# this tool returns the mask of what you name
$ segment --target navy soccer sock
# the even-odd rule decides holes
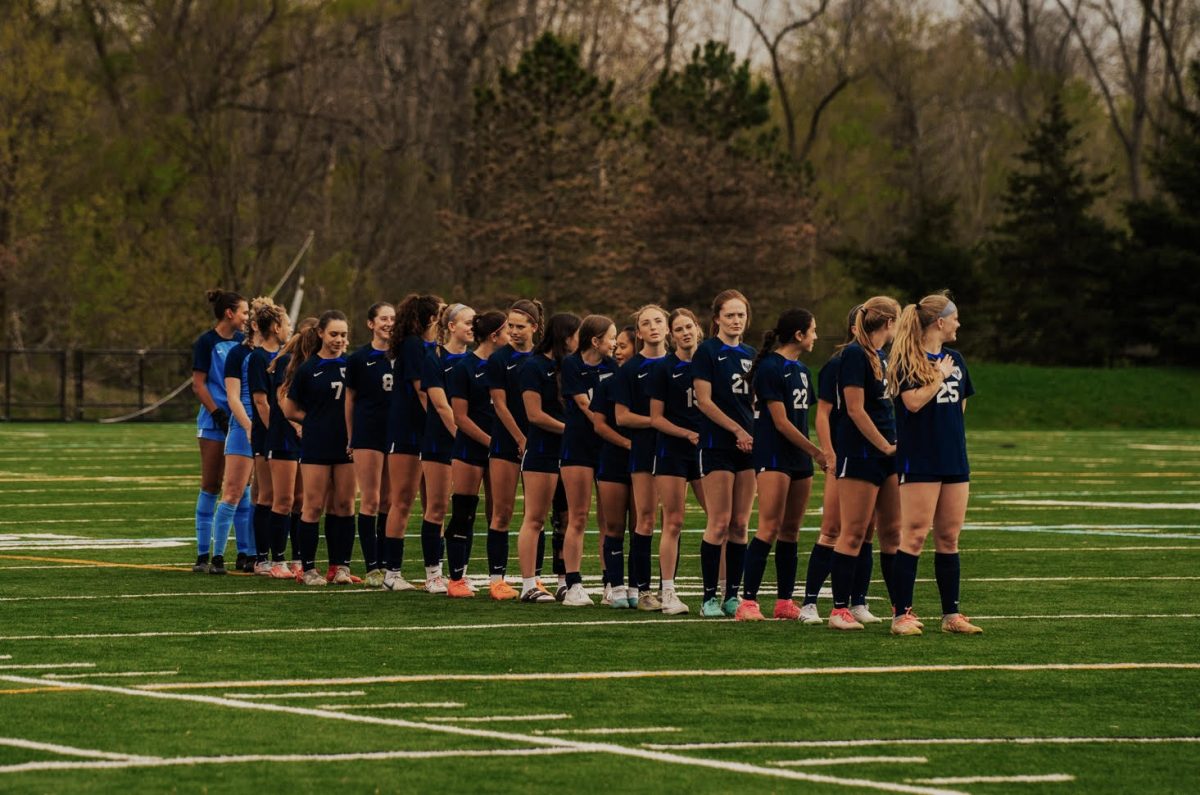
[[[797,575],[798,563],[798,542],[777,541],[775,548],[775,562],[777,581],[777,599],[789,602],[793,597]]]
[[[941,598],[943,616],[959,613],[961,567],[959,553],[935,553],[935,577]]]
[[[357,517],[357,530],[366,570],[371,571],[380,567],[379,552],[379,547],[377,543],[377,516],[370,516],[360,513]]]
[[[744,550],[744,599],[757,602],[759,588],[764,574],[766,565],[772,545],[754,536]],[[727,576],[730,570],[727,562]],[[729,547],[727,545],[727,561]]]
[[[652,570],[652,536],[632,533],[630,541],[630,556],[635,579],[630,583],[638,589],[639,593],[649,591],[651,586]]]
[[[804,604],[816,604],[822,587],[830,575],[832,568],[834,548],[818,544],[814,544],[811,551],[806,573]]]
[[[609,584],[615,587],[624,587],[625,583],[624,568],[624,537],[605,536],[603,542],[604,560]]]
[[[388,512],[381,511],[377,514],[376,523],[376,555],[381,565],[384,561],[384,555],[387,523],[388,519]]]
[[[454,494],[451,498],[451,515],[446,531],[447,556],[450,568],[450,576],[452,580],[462,579],[469,561],[470,542],[479,499],[477,495]]]
[[[535,570],[535,577],[540,577],[544,568],[545,548],[545,535],[544,531],[539,531],[537,541],[536,563]]]
[[[702,539],[700,549],[703,589],[703,601],[715,599],[718,585],[721,555],[721,545],[712,544]]]
[[[255,504],[253,508],[253,517],[252,521],[253,527],[257,562],[267,562],[271,546],[271,509],[269,505],[261,505]]]
[[[873,568],[873,545],[869,542],[864,542],[857,557],[858,562],[854,571],[851,595],[851,604],[857,606],[866,604]]]
[[[899,550],[895,556],[892,574],[895,599],[894,606],[898,617],[913,606],[915,586],[915,581],[918,569],[919,557]]]
[[[305,572],[314,568],[319,541],[320,529],[318,522],[310,522],[300,521],[297,536],[300,545],[299,554],[299,559]]]
[[[292,554],[291,560],[301,560],[301,544],[299,538],[299,528],[301,520],[301,512],[295,512],[290,515],[289,530],[289,535]]]
[[[276,562],[282,562],[285,556],[290,518],[288,514],[271,512],[269,517],[270,529],[270,545],[272,560]]]
[[[834,551],[831,570],[834,609],[849,608],[859,558],[857,557]]]
[[[880,568],[888,594],[893,613],[896,611],[896,603],[894,585],[894,571],[895,553],[888,553],[881,551],[880,556]]]
[[[509,532],[489,528],[486,541],[489,575],[503,579],[506,574],[509,555]]]
[[[442,540],[441,535],[442,529],[440,524],[423,520],[421,528],[421,542],[424,565],[427,569],[437,567],[441,562],[441,556]]]
[[[725,546],[726,574],[727,581],[725,593],[725,600],[737,597],[740,587],[744,570],[744,561],[747,544],[728,541]]]
[[[400,571],[402,567],[404,556],[405,539],[401,538],[385,537],[384,546],[387,569],[394,571]]]

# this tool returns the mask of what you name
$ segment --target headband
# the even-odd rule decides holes
[[[939,314],[938,318],[941,319],[946,318],[958,311],[957,307],[953,301],[949,300],[943,311]]]
[[[447,323],[453,322],[454,318],[463,310],[468,308],[465,304],[455,303],[448,307],[445,312],[445,318]]]

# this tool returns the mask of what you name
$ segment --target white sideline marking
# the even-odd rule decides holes
[[[984,776],[920,778],[921,779],[905,779],[914,783],[933,784],[976,784],[999,783],[1041,783],[1070,782],[1075,780],[1074,775],[1064,774],[1044,774],[1038,775]]]
[[[59,663],[57,664],[6,664],[0,665],[0,670],[39,669],[61,669],[65,668],[69,669],[88,668],[95,668],[95,663]]]
[[[326,704],[319,705],[321,709],[339,710],[388,709],[429,708],[439,708],[452,709],[465,707],[465,703],[448,701],[446,702],[397,702],[366,704],[354,704],[348,705]],[[265,698],[269,696],[260,695],[255,698]],[[233,694],[225,694],[229,697]],[[360,691],[359,695],[364,695]]]
[[[12,659],[12,655],[0,655],[0,659],[4,660],[11,659]]]
[[[18,738],[0,737],[0,746],[10,747],[49,752],[69,756],[119,761],[149,760],[157,757],[152,757],[108,752],[49,743],[44,743]]]
[[[1011,533],[1045,533],[1078,536],[1143,538],[1148,539],[1200,540],[1199,534],[1176,533],[1136,532],[1132,530],[1120,531],[1091,529],[1096,525],[1076,525],[1072,526],[1060,525],[1025,525],[1019,526],[989,527],[984,529],[991,531]],[[1129,525],[1128,528],[1165,529],[1160,526],[1137,525]],[[1196,525],[1179,525],[1178,527],[1194,528]]]
[[[895,783],[821,775],[720,760],[699,758],[598,742],[589,742],[538,736],[524,736],[517,738],[500,731],[390,718],[386,718],[267,703],[258,703],[191,694],[153,692],[88,683],[64,683],[63,687],[141,697],[183,701],[226,707],[241,708],[368,724],[429,731],[510,742],[521,741],[544,747],[582,752],[607,753],[665,763],[792,780],[923,795],[962,795],[959,791],[935,789]],[[40,680],[16,676],[0,676],[0,680],[22,684],[40,684]]]
[[[67,601],[116,600],[135,599],[170,598],[235,597],[246,596],[267,596],[357,594],[386,593],[363,588],[334,590],[298,589],[289,588],[285,590],[250,590],[228,591],[186,592],[162,592],[123,594],[75,595],[27,597],[0,597],[0,602]]]
[[[116,506],[145,505],[145,501],[131,501],[106,501],[84,502],[61,502],[39,503],[19,503],[5,504],[4,508],[20,508],[24,509],[35,508],[87,507],[104,506]]]
[[[145,767],[189,766],[223,764],[364,761],[403,759],[432,759],[466,757],[491,757],[556,755],[578,753],[574,748],[519,748],[515,749],[474,750],[398,751],[303,755],[299,754],[177,757],[169,758],[147,757],[131,757],[109,761],[83,762],[31,762],[0,766],[0,773],[12,773],[57,770],[119,769]]]
[[[1147,450],[1154,451],[1171,451],[1194,452],[1200,452],[1200,446],[1184,445],[1170,445],[1158,444],[1136,443],[1128,443],[1126,446],[1131,449]]]
[[[365,691],[357,690],[350,691],[295,692],[288,692],[271,694],[261,693],[224,693],[225,697],[229,698],[247,700],[294,698],[352,697],[366,695]]]
[[[828,766],[848,764],[878,764],[883,763],[906,764],[924,764],[928,762],[928,758],[921,756],[852,756],[850,757],[801,759],[797,760],[784,760],[769,762],[769,764],[783,767],[802,766]]]
[[[766,747],[779,748],[835,748],[901,746],[1007,745],[1144,744],[1200,744],[1200,736],[1180,736],[1176,737],[1025,737],[1003,738],[914,738],[799,741],[742,741],[666,744],[644,743],[644,747],[661,750],[711,750]]]
[[[456,681],[563,681],[661,678],[764,676],[800,676],[989,671],[1025,672],[1098,670],[1103,671],[1152,670],[1200,670],[1200,663],[1128,663],[984,664],[880,666],[851,667],[847,666],[757,669],[617,670],[613,671],[488,674],[404,674],[340,678],[158,683],[135,686],[138,691],[154,691],[305,686],[325,686]]]
[[[427,716],[422,720],[431,721],[441,721],[455,723],[477,723],[548,720],[566,720],[571,718],[571,714],[563,713],[553,713],[549,714],[511,715],[477,716]]]
[[[194,517],[186,518],[97,518],[43,519],[0,520],[0,525],[15,525],[28,526],[50,524],[81,524],[120,523],[130,524],[137,523],[155,523],[159,524],[174,523],[194,523]]]
[[[1160,510],[1184,510],[1195,511],[1200,510],[1200,503],[1163,503],[1088,501],[1058,500],[1050,499],[1007,499],[996,501],[1004,505],[1029,506],[1085,507],[1094,508],[1125,509]]]
[[[167,670],[163,671],[129,672],[99,672],[75,674],[46,674],[41,678],[55,680],[65,680],[89,678],[116,678],[150,676],[171,676],[179,674],[177,670]]]
[[[672,733],[681,731],[678,727],[664,726],[662,727],[624,727],[577,729],[557,729],[535,730],[531,733],[538,735],[557,736],[566,735],[607,735],[630,734],[659,733]]]

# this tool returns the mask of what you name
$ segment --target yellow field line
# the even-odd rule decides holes
[[[68,692],[71,688],[57,687],[37,687],[35,688],[11,689],[6,689],[0,690],[0,695],[15,694],[24,694],[44,692]]]
[[[74,559],[44,556],[16,555],[0,554],[0,560],[12,560],[77,564],[83,566],[104,567],[177,572],[190,572],[190,568],[174,567],[146,564],[121,563],[108,561],[102,561],[87,559]],[[229,572],[233,574],[240,574],[235,572]]]

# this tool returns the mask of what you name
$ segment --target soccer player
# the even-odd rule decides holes
[[[642,347],[617,373],[613,393],[617,424],[630,430],[632,443],[629,462],[636,521],[630,552],[631,588],[636,589],[637,609],[649,612],[661,611],[662,603],[658,595],[651,591],[651,548],[655,521],[659,503],[654,474],[657,433],[651,424],[649,384],[652,371],[667,354],[668,317],[666,311],[656,305],[645,305],[634,314],[635,327]]]
[[[704,587],[701,615],[705,617],[735,616],[739,602],[738,592],[743,571],[747,528],[755,494],[755,480],[751,453],[754,441],[750,431],[753,420],[752,396],[748,375],[757,351],[742,340],[751,320],[749,301],[740,292],[730,289],[717,294],[712,303],[712,337],[701,344],[693,357],[692,372],[696,402],[701,414],[699,465],[703,482],[707,513],[707,522],[701,546],[701,565]],[[717,599],[722,544],[725,544],[726,585],[723,602]]]
[[[464,578],[473,545],[474,527],[481,482],[490,496],[491,488],[485,478],[491,441],[489,431],[496,421],[485,367],[489,359],[497,350],[508,344],[507,317],[504,312],[494,310],[475,315],[472,324],[472,336],[478,343],[475,350],[463,357],[451,371],[447,388],[457,430],[452,451],[451,474],[452,489],[450,517],[446,529],[447,556],[450,566],[449,597],[470,597],[475,595]],[[489,547],[489,595],[496,600],[515,599],[520,595],[505,582],[503,572],[507,558],[507,547],[503,551],[502,559],[492,543]],[[501,571],[499,575],[492,573],[498,566]]]
[[[563,313],[552,316],[547,324],[545,334],[530,357],[521,365],[520,383],[529,425],[528,439],[522,462],[525,509],[518,540],[518,550],[523,581],[521,602],[543,603],[556,601],[555,596],[542,587],[535,574],[538,541],[559,480],[559,458],[564,427],[563,406],[558,380],[558,372],[563,360],[577,349],[580,320],[575,314]]]
[[[631,443],[627,430],[618,427],[612,394],[616,378],[606,378],[598,384],[590,404],[595,430],[601,441],[595,473],[597,490],[597,520],[601,530],[599,555],[604,591],[600,604],[619,609],[636,607],[636,588],[631,596],[626,592],[624,568],[624,539],[631,509],[629,462]],[[636,353],[636,330],[630,325],[618,332],[613,357],[618,369]]]
[[[591,606],[594,602],[582,584],[581,568],[584,536],[591,506],[593,483],[601,445],[590,404],[600,383],[613,376],[617,368],[611,356],[616,344],[617,329],[610,318],[600,315],[587,315],[579,327],[577,351],[564,358],[561,369],[561,391],[564,403],[564,427],[560,457],[560,476],[566,496],[568,512],[563,551],[567,590],[561,602],[567,606]]]
[[[734,616],[739,621],[763,621],[757,596],[772,543],[776,543],[775,552],[777,591],[774,619],[799,620],[800,610],[792,599],[797,571],[799,531],[811,491],[814,463],[826,470],[826,455],[808,439],[808,409],[812,402],[811,372],[799,359],[803,353],[810,353],[817,338],[815,317],[806,309],[791,309],[781,314],[774,328],[766,333],[750,375],[756,402],[753,456],[759,503],[759,526],[745,553],[744,598]]]
[[[700,477],[698,447],[702,416],[696,405],[691,362],[704,334],[696,317],[689,309],[677,308],[671,312],[668,321],[675,350],[657,365],[649,378],[650,412],[651,421],[658,434],[654,470],[656,487],[663,506],[663,526],[659,552],[662,612],[668,615],[686,615],[690,608],[677,597],[674,580],[678,565],[679,543],[684,522],[687,490],[689,483],[701,507],[705,506],[703,485]]]
[[[269,460],[269,426],[272,419],[272,392],[270,367],[290,335],[290,321],[282,306],[272,302],[258,307],[252,319],[259,337],[259,343],[249,355],[247,374],[252,403],[252,420],[251,443],[254,455],[254,479],[257,485],[253,518],[256,558],[253,570],[255,574],[283,579],[293,577],[285,563],[286,531],[278,540],[274,537],[272,527],[272,511],[274,503],[274,483]]]
[[[302,579],[303,569],[300,562],[299,527],[303,502],[303,487],[299,469],[299,424],[284,417],[279,398],[286,394],[284,383],[289,364],[294,356],[307,361],[321,346],[316,317],[308,317],[301,321],[283,349],[267,368],[270,378],[268,401],[270,405],[270,421],[268,425],[267,444],[272,483],[273,499],[271,521],[272,549],[284,549],[290,536],[292,556],[287,569],[292,579]],[[282,578],[282,572],[277,572],[272,566],[272,577]]]
[[[440,296],[409,294],[398,305],[388,353],[392,363],[393,383],[388,418],[388,453],[389,511],[385,526],[384,558],[386,567],[383,588],[393,591],[412,590],[416,587],[403,577],[404,541],[410,514],[421,484],[420,449],[426,421],[425,394],[420,388],[421,370],[426,354],[436,346],[438,316],[445,305]]]
[[[367,324],[372,340],[347,357],[346,392],[345,410],[348,436],[361,500],[357,521],[357,530],[366,569],[365,586],[376,588],[382,587],[385,576],[382,557],[384,543],[382,539],[388,512],[384,497],[388,492],[386,459],[387,443],[387,425],[394,375],[387,355],[396,314],[392,303],[380,302],[368,307]]]
[[[449,589],[442,570],[444,543],[442,532],[451,490],[451,454],[457,429],[446,389],[449,374],[457,364],[469,354],[468,347],[473,340],[472,323],[476,313],[471,307],[455,302],[443,309],[439,321],[439,337],[443,342],[427,354],[421,370],[420,387],[426,398],[426,423],[421,450],[421,468],[425,486],[421,535],[421,542],[426,576],[423,588],[430,594],[445,594]],[[470,587],[468,582],[460,580],[462,585]]]
[[[214,327],[198,337],[193,346],[193,367],[192,390],[201,404],[197,417],[197,433],[201,462],[201,483],[195,511],[195,522],[197,542],[197,558],[192,572],[205,573],[210,570],[209,559],[212,542],[213,517],[223,476],[225,439],[229,428],[229,413],[224,384],[224,367],[227,354],[243,341],[242,330],[249,319],[249,303],[239,294],[217,288],[207,291],[206,296],[216,320]]]
[[[919,303],[906,306],[900,316],[891,356],[892,370],[887,392],[896,402],[897,442],[896,456],[902,517],[901,542],[894,568],[896,600],[891,632],[897,635],[921,635],[921,625],[912,610],[914,588],[920,554],[931,525],[935,536],[935,577],[942,600],[942,632],[974,635],[983,632],[959,611],[960,569],[958,542],[968,504],[970,471],[967,457],[964,418],[967,400],[975,393],[963,356],[945,344],[955,342],[960,324],[957,307],[944,292],[924,297]]]
[[[832,579],[835,605],[828,622],[830,628],[842,630],[861,630],[865,626],[853,616],[849,608],[858,556],[873,514],[882,551],[884,578],[893,604],[891,560],[883,556],[893,555],[899,539],[900,511],[895,464],[895,423],[892,402],[885,393],[888,366],[882,348],[893,339],[900,307],[892,297],[876,296],[863,303],[855,322],[855,340],[843,348],[838,374],[838,401],[844,409],[835,432],[834,445],[837,457],[838,497],[841,516],[841,527],[833,556]]]
[[[490,577],[504,581],[509,560],[509,529],[515,506],[516,492],[520,475],[520,463],[527,444],[528,425],[519,379],[521,367],[532,353],[534,344],[539,339],[544,322],[542,305],[536,300],[518,299],[509,309],[507,317],[508,344],[501,346],[489,357],[484,378],[490,391],[495,418],[490,431],[491,442],[489,450],[488,475],[491,488],[492,504],[487,543]],[[537,574],[540,575],[544,544],[544,533],[538,535]]]
[[[343,354],[348,344],[348,324],[344,314],[336,310],[329,310],[320,315],[316,329],[322,344],[315,355],[302,362],[297,355],[291,360],[285,380],[287,391],[280,403],[285,416],[301,424],[300,455],[304,494],[302,514],[298,535],[301,545],[302,583],[309,586],[325,586],[326,580],[314,566],[320,533],[318,523],[325,508],[327,495],[332,484],[331,510],[326,513],[325,530],[329,563],[336,571],[329,581],[335,584],[351,584],[349,561],[353,551],[354,533],[353,505],[355,493],[354,469],[350,457],[345,416],[345,386],[346,360]]]

